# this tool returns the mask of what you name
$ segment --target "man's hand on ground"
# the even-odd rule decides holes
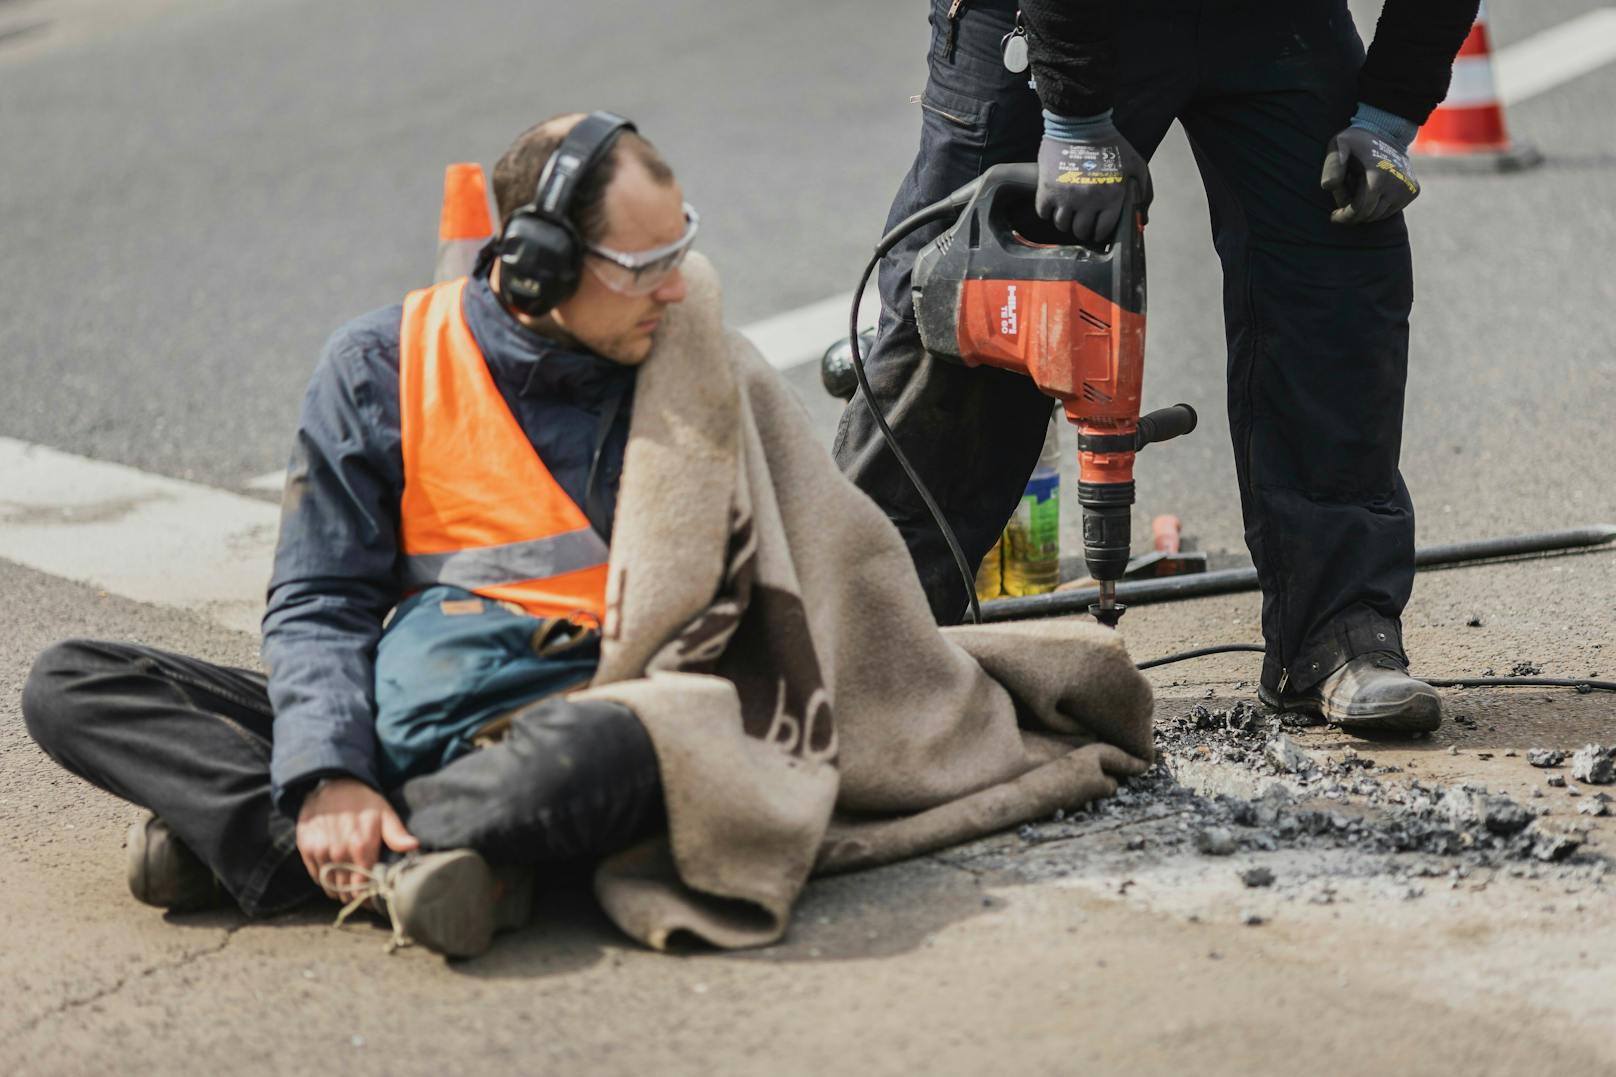
[[[1112,123],[1110,112],[1084,119],[1067,119],[1045,112],[1045,134],[1038,153],[1038,184],[1035,204],[1038,214],[1081,244],[1098,247],[1110,243],[1118,227],[1128,189],[1132,187],[1140,201],[1141,213],[1148,207],[1151,191],[1149,172],[1144,160]]]
[[[366,869],[374,866],[383,843],[393,852],[408,853],[419,845],[385,797],[363,781],[344,777],[325,781],[304,799],[296,827],[296,843],[309,875],[331,898],[340,899],[344,890],[363,881],[350,872],[333,872],[323,881],[320,868],[329,863],[352,863]]]
[[[1411,168],[1408,153],[1394,141],[1362,126],[1354,125],[1344,129],[1331,139],[1323,167],[1321,187],[1332,195],[1337,207],[1330,215],[1331,221],[1338,224],[1367,224],[1389,217],[1402,210],[1418,196],[1421,188]]]

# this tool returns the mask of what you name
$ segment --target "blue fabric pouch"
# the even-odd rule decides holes
[[[479,739],[497,739],[517,709],[541,699],[585,686],[599,663],[599,634],[563,619],[541,619],[460,588],[434,585],[408,598],[396,608],[377,645],[375,672],[379,776],[387,789],[417,775],[432,772],[473,749]]]

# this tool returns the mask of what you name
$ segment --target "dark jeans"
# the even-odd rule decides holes
[[[295,849],[294,823],[271,805],[269,769],[273,718],[262,675],[136,645],[75,640],[49,647],[37,660],[24,688],[23,711],[29,732],[42,749],[64,767],[110,793],[154,812],[214,871],[245,912],[256,915],[287,909],[319,893]],[[598,857],[621,848],[662,825],[661,783],[649,737],[632,712],[616,704],[554,698],[519,711],[504,740],[388,791],[389,798],[424,849],[475,848],[494,863],[529,864]]]
[[[1247,542],[1263,587],[1264,685],[1304,690],[1356,654],[1382,650],[1402,654],[1400,616],[1412,588],[1414,518],[1411,499],[1398,470],[1412,289],[1410,246],[1401,215],[1369,226],[1338,226],[1327,220],[1333,201],[1318,187],[1326,142],[1351,119],[1364,51],[1343,0],[1144,0],[1122,6],[1115,124],[1142,154],[1151,155],[1176,117],[1188,134],[1210,203],[1213,240],[1223,268],[1229,417]],[[909,292],[913,255],[946,227],[924,228],[894,249],[879,269],[883,316],[867,369],[878,402],[975,564],[998,538],[1039,455],[1051,402],[1020,375],[935,361],[920,348]],[[921,148],[892,205],[887,226],[949,193],[994,163],[1034,160],[1042,130],[1040,106],[1025,77],[1004,70],[999,46],[1015,15],[1016,0],[966,0],[951,54],[947,47],[946,0],[933,0],[930,75],[922,97]],[[955,622],[966,607],[964,585],[938,531],[892,456],[859,395],[845,410],[833,449],[843,470],[884,508],[904,534],[937,619]]]

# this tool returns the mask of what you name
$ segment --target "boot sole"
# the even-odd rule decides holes
[[[1433,692],[1411,691],[1401,700],[1384,702],[1371,707],[1360,706],[1355,713],[1344,707],[1335,712],[1318,700],[1283,701],[1266,686],[1259,686],[1259,700],[1273,710],[1303,713],[1318,717],[1347,731],[1356,732],[1413,733],[1436,731],[1441,725],[1440,697]]]
[[[414,877],[398,899],[400,923],[405,934],[417,944],[448,957],[474,957],[486,951],[491,944],[495,923],[496,886],[492,872],[481,856],[469,849],[428,855],[428,861],[413,869]]]
[[[1339,711],[1334,711],[1327,700],[1322,709],[1323,718],[1347,730],[1360,730],[1395,733],[1431,732],[1439,728],[1441,723],[1440,697],[1433,691],[1412,690],[1399,699],[1383,701],[1370,706],[1358,705],[1354,708],[1341,707]]]
[[[127,854],[126,873],[131,896],[143,904],[177,913],[203,910],[224,904],[224,896],[206,867],[187,849],[178,846],[178,840],[157,816],[149,813],[131,826],[126,837]],[[162,828],[164,835],[160,841],[168,846],[160,851],[154,848],[151,832],[152,828]]]

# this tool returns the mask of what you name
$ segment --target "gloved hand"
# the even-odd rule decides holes
[[[1330,215],[1331,222],[1342,224],[1367,224],[1387,218],[1404,209],[1421,191],[1410,164],[1407,148],[1418,128],[1400,117],[1361,103],[1350,125],[1331,139],[1324,163],[1320,186],[1332,195],[1337,207]]]
[[[1113,125],[1110,110],[1097,116],[1073,120],[1045,111],[1045,134],[1038,153],[1038,183],[1035,204],[1038,214],[1062,231],[1070,232],[1077,242],[1091,247],[1109,243],[1116,231],[1128,184],[1132,183],[1138,195],[1141,214],[1147,209],[1152,193],[1147,163]]]

